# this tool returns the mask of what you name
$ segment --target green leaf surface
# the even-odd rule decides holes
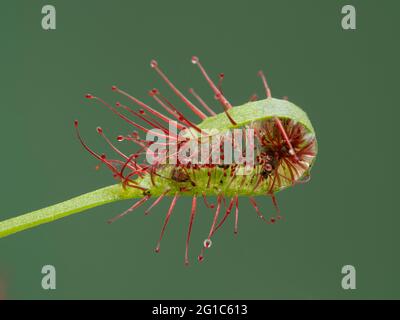
[[[12,218],[0,222],[0,238],[30,228],[59,219],[63,217],[89,209],[98,206],[113,202],[142,196],[142,191],[133,188],[123,189],[121,184],[116,184],[87,193],[63,202],[38,210]]]
[[[197,126],[203,129],[216,129],[222,131],[237,127],[242,127],[254,121],[270,119],[274,117],[291,119],[300,123],[312,133],[315,135],[314,129],[306,113],[300,108],[294,104],[286,100],[271,98],[253,102],[249,102],[243,105],[233,108],[228,111],[237,124],[236,126],[232,125],[227,117],[223,112],[215,116],[207,118]]]

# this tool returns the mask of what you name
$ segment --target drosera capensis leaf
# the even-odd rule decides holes
[[[143,191],[132,188],[123,188],[122,184],[115,184],[73,198],[57,204],[9,219],[0,222],[0,237],[4,237],[12,234],[63,218],[70,215],[82,212],[95,207],[118,201],[139,198],[143,198]],[[300,122],[314,135],[314,130],[305,112],[289,101],[270,98],[255,102],[250,102],[238,107],[234,107],[231,111],[231,115],[237,119],[238,127],[246,125],[251,121],[275,117],[288,118]],[[226,130],[226,127],[230,128],[232,125],[226,120],[225,115],[222,113],[216,116],[205,119],[198,126],[203,129],[210,128],[216,128],[220,130]],[[208,176],[206,171],[199,171],[197,175],[197,181],[200,187],[196,190],[189,192],[182,192],[182,195],[191,195],[195,192],[199,193],[204,192],[208,195],[215,196],[217,194],[214,188],[203,188]],[[167,182],[159,183],[156,188],[151,186],[150,180],[147,177],[143,179],[138,178],[142,187],[150,187],[152,197],[160,196],[165,188],[175,188],[174,184],[170,184]],[[226,195],[237,194],[243,196],[247,196],[249,192],[235,184],[231,184],[229,188],[225,192]],[[261,195],[265,193],[265,189],[258,189],[260,190],[252,195]],[[219,170],[218,175],[222,175],[223,170]]]
[[[215,206],[207,201],[206,196],[215,196],[218,202],[211,227],[198,259],[203,262],[205,250],[210,248],[212,243],[211,238],[231,214],[235,216],[235,234],[238,229],[239,198],[247,198],[250,202],[259,218],[268,224],[273,224],[282,219],[275,194],[288,187],[307,182],[317,154],[317,142],[314,129],[306,113],[300,108],[286,99],[273,98],[265,76],[260,70],[259,74],[263,82],[267,98],[254,102],[254,96],[245,104],[233,107],[221,91],[221,80],[217,87],[208,75],[197,57],[193,57],[192,62],[198,66],[223,109],[222,113],[216,114],[193,89],[189,90],[209,115],[209,117],[179,91],[160,68],[157,61],[152,60],[151,66],[168,85],[177,96],[201,121],[197,124],[192,122],[168,99],[157,89],[150,90],[150,95],[168,114],[164,115],[155,109],[115,86],[111,89],[142,109],[136,110],[119,102],[114,106],[91,94],[87,94],[86,98],[93,100],[138,130],[147,133],[152,129],[158,129],[158,138],[167,138],[168,144],[172,141],[179,149],[167,154],[167,161],[163,163],[139,162],[155,141],[141,140],[137,131],[117,138],[118,142],[132,142],[141,148],[134,153],[127,155],[120,151],[108,137],[103,129],[98,127],[97,132],[120,158],[114,159],[94,151],[89,147],[80,135],[78,121],[74,121],[78,139],[84,148],[104,166],[110,169],[118,183],[84,194],[54,205],[9,219],[0,222],[0,238],[72,215],[102,205],[123,200],[138,199],[128,210],[107,221],[112,223],[141,206],[151,199],[156,199],[145,214],[167,196],[173,198],[165,218],[159,240],[155,251],[160,252],[160,244],[177,200],[182,196],[189,196],[193,198],[190,213],[190,222],[186,244],[185,264],[188,264],[188,247],[196,210],[197,198],[202,196],[207,207],[212,210]],[[198,142],[204,137],[211,141],[215,133],[209,134],[212,130],[224,134],[224,141],[218,141],[217,149],[212,149],[209,158],[216,156],[218,162],[206,163],[193,161],[198,153],[192,153],[188,162],[178,158],[178,162],[171,161],[175,155],[186,148],[185,142]],[[232,129],[254,133],[253,138],[245,137],[254,152],[256,161],[250,164],[250,172],[245,171],[249,168],[248,157],[249,151],[240,147],[236,135],[226,136]],[[263,213],[253,197],[262,195],[270,197],[277,213],[270,217]],[[227,145],[241,155],[232,162],[224,162],[225,150]],[[172,118],[175,128],[188,128],[187,132],[178,139],[175,132],[170,131]],[[149,128],[136,121],[145,123]]]

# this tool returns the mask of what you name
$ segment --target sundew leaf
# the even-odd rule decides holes
[[[130,187],[125,188],[119,183],[84,194],[63,202],[0,222],[0,238],[46,223],[99,206],[117,201],[145,197],[142,190]],[[305,127],[311,136],[315,136],[314,130],[309,119],[304,111],[291,102],[272,98],[248,103],[228,110],[230,114],[235,120],[237,125],[233,126],[224,113],[206,118],[197,126],[202,129],[214,129],[220,131],[226,131],[233,128],[243,127],[254,122],[267,120],[276,117],[283,119],[291,119]],[[173,193],[179,192],[184,196],[197,194],[218,195],[222,190],[226,196],[252,196],[265,194],[267,191],[265,187],[261,187],[255,192],[242,187],[239,179],[227,186],[219,185],[217,187],[205,188],[208,178],[208,169],[198,169],[196,176],[197,185],[189,191],[182,191],[178,183],[155,177],[151,180],[148,174],[136,179],[137,185],[149,190],[149,196],[158,196],[168,189]],[[225,170],[217,167],[215,171],[215,180],[222,179]],[[165,176],[169,176],[171,167],[162,172]],[[156,184],[152,182],[155,178]]]

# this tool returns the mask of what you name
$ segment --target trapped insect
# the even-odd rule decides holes
[[[78,139],[82,145],[99,163],[97,167],[104,166],[110,169],[117,183],[46,208],[0,222],[0,238],[47,222],[100,205],[116,201],[135,198],[140,199],[124,212],[109,220],[110,224],[154,199],[146,210],[146,214],[167,197],[172,198],[154,251],[160,252],[162,239],[175,206],[181,196],[192,197],[186,241],[185,264],[189,264],[189,244],[196,213],[198,198],[202,199],[208,208],[214,210],[211,226],[205,234],[198,260],[203,261],[205,250],[211,247],[214,234],[223,226],[228,217],[232,216],[234,220],[234,232],[238,233],[239,201],[249,201],[258,217],[267,224],[272,224],[281,219],[275,193],[286,188],[310,180],[310,171],[317,153],[317,143],[313,127],[305,112],[286,99],[273,98],[264,73],[259,72],[266,95],[265,99],[260,100],[254,95],[243,105],[233,107],[222,90],[224,75],[220,73],[217,85],[212,81],[197,57],[192,57],[192,63],[196,65],[210,87],[218,107],[211,108],[193,89],[189,89],[192,101],[179,90],[164,73],[156,61],[152,60],[150,65],[169,87],[185,107],[200,120],[197,124],[184,115],[184,111],[157,89],[152,89],[148,94],[160,108],[152,107],[116,86],[111,88],[132,106],[117,101],[114,106],[94,95],[88,93],[85,97],[106,108],[133,127],[135,131],[117,137],[113,143],[101,127],[96,130],[109,146],[111,153],[99,153],[91,149],[81,136],[78,121],[74,123]],[[264,215],[255,200],[256,196],[270,196],[277,213],[269,216]],[[132,154],[125,154],[117,147],[117,143],[131,143],[137,146]],[[207,196],[216,196],[216,204],[210,203]],[[147,135],[145,140],[141,135]]]

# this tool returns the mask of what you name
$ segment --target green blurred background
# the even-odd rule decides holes
[[[395,200],[398,189],[398,120],[400,109],[397,103],[400,47],[398,40],[400,3],[396,1],[287,1],[91,1],[1,1],[0,19],[1,47],[1,205],[0,220],[55,203],[112,183],[113,179],[107,170],[94,171],[96,163],[81,147],[74,136],[73,119],[80,119],[82,133],[94,150],[109,150],[94,129],[100,124],[110,137],[129,132],[129,127],[104,109],[82,98],[87,91],[111,101],[122,99],[109,90],[113,83],[148,102],[147,90],[156,87],[168,90],[148,64],[154,57],[183,91],[192,86],[209,102],[214,101],[211,92],[189,58],[197,54],[211,74],[225,73],[224,91],[234,105],[242,104],[253,92],[264,93],[256,71],[263,68],[267,73],[274,97],[286,96],[307,111],[317,132],[320,151],[311,182],[283,192],[277,196],[287,221],[271,226],[261,223],[245,198],[241,202],[238,237],[233,236],[233,218],[215,235],[213,247],[207,253],[205,263],[197,264],[196,257],[212,221],[212,212],[201,205],[193,231],[190,268],[183,265],[190,199],[180,200],[166,233],[160,255],[153,252],[169,202],[165,201],[146,218],[141,209],[110,226],[105,221],[127,208],[130,202],[108,205],[18,234],[0,240],[0,294],[9,299],[121,298],[126,299],[221,299],[248,298],[255,299],[298,298],[307,299],[400,298],[399,213]],[[357,31],[344,31],[341,27],[341,7],[349,2],[357,8]],[[46,4],[55,5],[57,12],[57,30],[44,32],[41,27],[41,7]],[[47,292],[41,288],[41,267],[47,264],[55,265],[57,272],[57,290]],[[344,291],[341,287],[341,267],[347,264],[355,265],[357,272],[357,290]],[[258,200],[264,211],[273,213],[269,198]]]

